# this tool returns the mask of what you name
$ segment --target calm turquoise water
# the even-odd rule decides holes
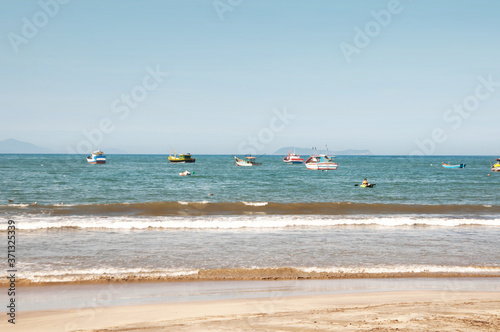
[[[187,201],[239,202],[340,202],[402,204],[454,204],[499,205],[500,174],[491,172],[490,163],[495,157],[423,157],[415,158],[391,156],[340,156],[335,159],[339,166],[338,170],[325,172],[307,170],[304,165],[288,165],[283,163],[280,156],[264,156],[258,159],[264,164],[259,167],[236,167],[232,156],[197,156],[195,164],[169,164],[166,155],[110,155],[106,165],[88,165],[84,156],[48,155],[0,155],[0,183],[1,191],[0,204],[6,204],[8,199],[15,199],[15,203],[63,204],[95,204],[137,202]],[[442,169],[440,161],[467,164],[466,169]],[[353,186],[361,182],[365,177],[377,186],[373,189],[362,189]],[[185,170],[195,171],[192,177],[182,177],[177,174]]]

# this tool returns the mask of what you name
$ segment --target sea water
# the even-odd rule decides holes
[[[106,278],[128,280],[203,277],[211,279],[294,276],[298,273],[350,274],[358,277],[399,273],[409,276],[421,273],[489,276],[500,274],[500,206],[499,202],[500,174],[491,172],[489,163],[495,157],[460,156],[430,157],[380,156],[339,156],[334,159],[340,165],[336,171],[311,171],[303,165],[287,165],[277,156],[261,156],[259,167],[237,167],[231,155],[196,156],[195,164],[170,164],[165,155],[109,155],[105,165],[88,165],[83,155],[0,155],[0,216],[3,226],[0,232],[6,232],[8,219],[16,222],[16,253],[19,278],[33,282],[76,282]],[[468,164],[465,169],[443,169],[440,162]],[[376,184],[375,188],[356,188],[365,178]],[[192,176],[178,176],[185,170],[192,171]]]

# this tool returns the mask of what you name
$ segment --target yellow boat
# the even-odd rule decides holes
[[[495,164],[492,166],[491,170],[495,172],[500,172],[500,158],[499,158],[495,160]]]
[[[168,158],[169,162],[174,163],[194,163],[196,159],[192,157],[190,153],[183,154],[177,155],[175,152],[173,157],[171,154]]]

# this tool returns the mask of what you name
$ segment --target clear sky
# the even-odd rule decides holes
[[[199,153],[271,153],[284,146],[311,147],[328,145],[330,150],[369,149],[375,154],[500,154],[500,0],[443,1],[423,0],[319,1],[264,0],[150,1],[43,0],[39,1],[0,1],[0,140],[14,138],[63,152],[118,148],[131,153],[168,153],[173,151]]]

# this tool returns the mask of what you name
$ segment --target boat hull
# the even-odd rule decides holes
[[[254,164],[243,162],[238,162],[237,160],[236,164],[237,166],[248,167],[254,166]]]
[[[90,161],[92,160],[87,160],[89,164],[105,164],[106,162],[106,160],[98,160]]]
[[[307,169],[312,170],[337,170],[338,166],[338,164],[334,163],[307,163],[306,165]]]
[[[169,162],[174,163],[194,163],[196,159],[182,160],[173,159],[169,159]]]
[[[453,169],[461,168],[465,168],[466,166],[466,164],[452,165],[442,163],[442,167],[444,168],[448,168],[450,169],[455,168]]]
[[[291,160],[283,159],[284,162],[288,164],[299,164],[303,163],[303,159],[295,160]]]
[[[262,163],[249,163],[245,161],[236,161],[236,165],[239,166],[245,167],[258,166],[262,165]]]

